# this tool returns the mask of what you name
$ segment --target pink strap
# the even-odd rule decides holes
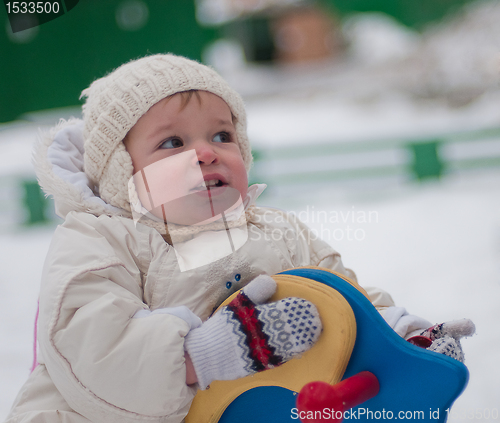
[[[37,357],[37,328],[39,313],[39,301],[38,301],[34,327],[34,333],[33,354],[33,362],[31,370],[31,372],[33,372],[39,363],[38,364]]]

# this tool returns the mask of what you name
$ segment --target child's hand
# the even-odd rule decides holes
[[[421,345],[423,337],[424,341],[427,339],[430,345],[425,347],[429,350],[434,351],[448,356],[463,362],[464,360],[464,356],[460,341],[461,337],[472,336],[475,332],[475,326],[471,320],[467,319],[462,319],[443,323],[433,326],[424,331],[418,336],[408,339],[409,342]]]
[[[261,275],[246,286],[231,303],[226,306],[196,329],[191,330],[185,339],[185,348],[192,361],[201,389],[205,389],[213,380],[233,380],[257,372],[275,367],[306,351],[317,341],[322,329],[318,311],[312,303],[300,298],[288,298],[268,304],[261,304],[273,295],[276,289],[276,282],[269,276]]]

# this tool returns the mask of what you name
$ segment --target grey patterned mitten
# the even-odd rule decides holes
[[[464,362],[464,356],[460,341],[461,338],[473,335],[475,332],[475,325],[470,319],[463,319],[443,323],[435,325],[424,331],[419,336],[428,339],[430,344],[426,349],[443,354],[453,358],[461,362]],[[409,341],[412,342],[410,337]]]
[[[276,367],[308,350],[318,340],[322,327],[318,312],[315,306],[307,300],[291,297],[267,304],[261,304],[275,293],[276,282],[268,276],[263,275],[256,278],[237,294],[234,300],[197,328],[190,331],[185,339],[185,348],[193,363],[200,388],[205,389],[214,380],[233,380],[257,372]]]

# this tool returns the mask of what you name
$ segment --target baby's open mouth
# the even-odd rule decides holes
[[[210,179],[212,180],[208,180],[193,188],[192,187],[192,191],[202,191],[213,188],[221,187],[226,185],[228,185],[219,179]]]
[[[221,180],[217,179],[211,179],[213,180],[205,181],[205,185],[207,188],[216,187],[220,187],[224,185],[224,184]]]

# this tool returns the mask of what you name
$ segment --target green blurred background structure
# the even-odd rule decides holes
[[[215,38],[216,32],[213,28],[202,28],[195,19],[195,6],[193,1],[183,0],[150,0],[146,1],[130,0],[81,0],[72,10],[61,17],[32,29],[13,34],[10,29],[5,8],[0,6],[0,20],[2,24],[0,35],[0,123],[15,120],[25,113],[40,110],[78,105],[78,99],[83,88],[87,87],[92,81],[131,59],[154,53],[172,52],[199,60],[204,46]]]
[[[191,0],[81,0],[72,10],[59,18],[29,30],[14,34],[10,31],[5,8],[0,7],[0,17],[4,30],[0,31],[0,123],[15,120],[26,112],[77,105],[82,88],[88,86],[90,82],[127,61],[150,53],[171,52],[200,60],[205,47],[221,35],[238,33],[247,38],[247,60],[272,60],[273,45],[268,28],[269,18],[265,16],[244,15],[235,22],[209,26],[201,26],[196,19],[196,2]],[[441,18],[468,0],[322,0],[317,2],[302,2],[328,8],[340,17],[356,12],[381,11],[396,18],[404,24],[418,28],[430,21]]]

